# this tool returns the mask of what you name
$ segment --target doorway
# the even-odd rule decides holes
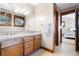
[[[75,28],[76,30],[75,23],[75,13],[70,13],[62,15],[62,22],[60,27],[58,27],[62,30],[61,34],[62,32],[62,40],[61,39],[59,40],[61,43],[59,43],[59,45],[55,47],[55,53],[61,54],[64,55],[76,55],[77,53],[75,50],[75,42],[76,44],[75,40],[76,42],[75,37],[76,39],[75,34],[76,32]],[[60,36],[60,35],[59,34],[59,36]],[[78,55],[79,55],[79,54],[78,53]],[[62,42],[61,42],[61,41],[62,41]]]
[[[73,47],[74,49],[75,47],[75,37],[76,39],[75,34],[76,30],[74,29],[76,29],[75,24],[75,13],[71,13],[69,14],[63,15],[62,18],[62,26],[61,24],[62,28],[62,44],[65,44]]]
[[[55,2],[54,4],[54,17],[55,19],[54,20],[55,24],[54,29],[55,27],[54,31],[55,29],[54,34],[54,40],[55,38],[54,42],[55,44],[54,45],[54,49],[56,45],[57,47],[59,44],[59,36],[58,25],[58,21],[59,13]]]
[[[76,45],[74,44],[75,42],[75,37],[76,39],[75,34],[75,30],[76,32],[75,27],[76,29],[75,24],[75,13],[69,13],[71,14],[63,15],[62,18],[62,26],[61,24],[62,28],[62,44],[63,42],[71,44],[72,44]],[[64,41],[66,41],[68,42],[66,42]],[[74,41],[74,42],[73,42],[73,41]]]
[[[79,13],[78,12],[79,12],[79,10],[76,10],[76,9],[72,9],[62,12],[61,11],[59,12],[59,9],[57,8],[56,4],[54,4],[55,6],[54,6],[55,11],[54,12],[55,15],[54,16],[55,16],[55,33],[54,33],[54,39],[56,40],[54,42],[55,42],[55,45],[54,46],[56,47],[56,46],[60,46],[63,43],[63,40],[68,41],[67,43],[70,41],[71,43],[74,44],[74,47],[76,49],[79,48],[78,46],[78,41],[79,39],[78,39],[78,33],[77,33],[78,31],[77,31],[77,28],[78,26],[77,25],[78,25],[78,19],[79,18],[78,15]],[[71,18],[74,17],[74,19],[73,22],[71,22],[72,21],[72,19],[71,20],[69,19],[70,21],[68,23],[70,22],[71,24],[69,25],[66,24],[65,21],[63,21],[63,17],[65,17],[65,16],[68,18],[68,16],[65,15],[70,15],[73,16]],[[69,27],[66,29],[66,31],[63,31],[63,28],[65,28],[65,27]],[[74,22],[74,25],[73,25],[73,22]],[[74,42],[72,43],[72,41]],[[68,21],[68,20],[65,20]],[[73,27],[73,26],[75,26]],[[63,38],[63,37],[65,37]],[[70,17],[70,16],[69,16]],[[71,25],[72,24],[72,25]],[[66,25],[67,25],[67,26]],[[71,25],[71,26],[70,25]],[[69,26],[70,26],[70,27]],[[56,48],[55,48],[56,49]],[[78,50],[79,50],[79,49]]]
[[[55,53],[57,50],[58,52],[64,52],[71,55],[73,54],[73,55],[76,55],[77,53],[76,51],[79,51],[79,8],[72,8],[72,9],[65,10],[62,12],[61,11],[59,12],[57,9],[56,11],[58,11],[58,16],[57,15],[55,15],[57,18],[55,18],[55,21],[57,22],[55,23],[55,29],[56,29],[55,31],[55,34],[54,35],[55,35],[54,39],[55,39],[55,45],[54,45],[55,47],[54,48],[55,48]],[[69,19],[63,20],[63,16],[64,18],[68,18]],[[56,30],[58,30],[58,34],[56,34],[57,31]],[[58,29],[57,29],[56,25],[58,26]],[[58,45],[56,45],[56,43],[58,43]],[[60,18],[58,18],[59,16]],[[57,25],[56,23],[58,23]],[[69,51],[70,53],[68,53]],[[72,19],[74,19],[72,20]],[[58,25],[59,24],[59,26]],[[66,28],[66,27],[68,27]],[[56,37],[56,36],[58,36]],[[67,44],[65,45],[65,44]],[[69,15],[70,15],[70,16]],[[58,20],[57,19],[58,19]],[[57,20],[57,21],[56,20]],[[67,23],[66,22],[67,22]],[[69,23],[69,24],[68,24]],[[58,38],[57,38],[58,37]],[[57,38],[57,39],[56,38]],[[79,55],[79,54],[78,55]]]

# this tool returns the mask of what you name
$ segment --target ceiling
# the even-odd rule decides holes
[[[56,3],[56,4],[61,11],[62,13],[63,10],[67,10],[67,9],[72,7],[79,6],[79,3]]]
[[[34,6],[38,5],[36,4],[38,3],[3,3],[1,4],[0,2],[0,8],[2,8],[7,9],[12,11],[16,11],[16,8],[18,10],[19,8],[19,11],[17,12],[22,13],[26,13],[26,14],[30,12],[30,14],[33,10]],[[64,12],[62,11],[72,7],[79,6],[79,3],[56,3],[56,4],[61,11],[62,12]]]
[[[12,11],[24,14],[25,12],[27,14],[32,12],[33,10],[33,5],[32,4],[24,3],[0,3],[0,8],[2,8]]]

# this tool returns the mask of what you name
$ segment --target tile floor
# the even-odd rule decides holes
[[[75,49],[75,40],[69,39],[63,39],[63,43],[61,44],[59,45],[61,46],[56,46],[54,53],[51,53],[42,49],[39,49],[30,55],[31,56],[79,56],[79,52],[76,52]]]

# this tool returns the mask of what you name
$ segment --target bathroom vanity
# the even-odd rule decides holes
[[[27,32],[22,32],[23,31],[25,30],[22,30],[21,33],[20,32],[18,33],[14,32],[16,33],[13,33],[8,31],[9,29],[6,31],[9,33],[4,33],[6,32],[4,29],[3,33],[1,30],[0,33],[0,56],[21,56],[28,55],[36,50],[41,47],[41,34],[40,33],[32,32],[33,33],[29,32],[31,33]],[[10,12],[9,10],[3,9],[0,8],[0,26],[11,26],[9,27],[13,26],[12,27],[11,31],[17,31],[12,29],[15,27],[22,28],[24,29],[25,25],[25,21],[26,23],[25,18],[26,18],[25,15],[20,14],[18,13]]]
[[[41,47],[41,34],[34,33],[30,34],[32,33],[28,34],[22,34],[16,35],[18,34],[11,36],[1,37],[0,40],[0,55],[3,56],[25,56],[30,54],[36,50]]]

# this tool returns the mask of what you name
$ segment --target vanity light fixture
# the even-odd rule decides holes
[[[30,13],[30,11],[29,11],[24,8],[19,7],[15,9],[14,12],[20,13],[26,15]]]
[[[20,12],[21,8],[19,7],[15,9],[14,12]]]
[[[24,11],[24,15],[26,15],[30,13],[30,11],[26,11],[25,13]]]
[[[22,13],[23,13],[27,10],[24,8],[23,8],[19,11]]]

